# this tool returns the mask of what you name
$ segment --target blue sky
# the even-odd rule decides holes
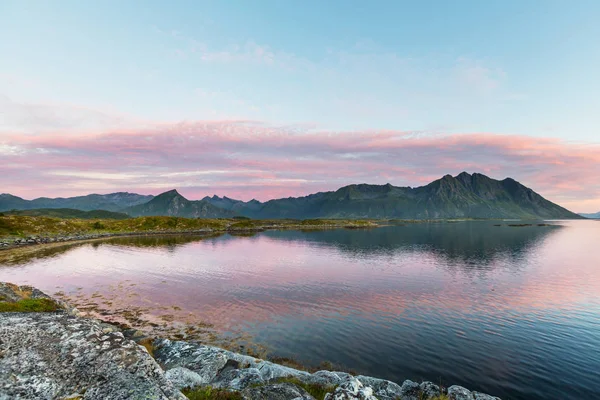
[[[184,120],[231,118],[266,120],[278,123],[314,124],[325,129],[381,129],[475,131],[564,137],[571,140],[598,141],[600,79],[596,78],[600,65],[600,1],[453,1],[393,2],[339,1],[322,2],[264,1],[159,2],[1,1],[0,8],[1,94],[16,102],[64,103],[121,113],[141,119]]]
[[[88,175],[74,170],[68,183],[66,167],[50,163],[22,177],[22,186],[10,181],[4,185],[24,195],[51,194],[60,189],[70,195],[101,186],[107,191],[134,188],[155,192],[172,184],[185,185],[193,195],[218,193],[250,198],[266,183],[280,185],[263,196],[300,194],[358,181],[414,185],[444,174],[465,170],[488,173],[497,178],[512,176],[555,200],[583,211],[600,209],[600,169],[595,155],[600,144],[600,43],[600,1],[265,1],[0,1],[0,157],[8,157],[6,176],[31,169],[32,162],[52,154],[109,159],[109,155],[92,151],[90,133],[105,139],[125,130],[134,152],[151,151],[152,165],[130,164],[126,174],[99,163]],[[151,191],[140,177],[173,160],[160,148],[146,149],[143,140],[165,145],[164,131],[184,135],[178,124],[190,132],[186,139],[207,137],[219,130],[222,152],[232,135],[245,147],[234,163],[229,155],[203,168],[232,176],[228,179],[154,182]],[[383,174],[374,161],[388,159],[365,148],[348,150],[351,140],[370,142],[378,132],[396,132],[389,149],[400,149],[406,134],[443,137],[408,161],[390,156],[388,164],[397,169],[397,175]],[[248,141],[249,128],[235,121],[250,121],[263,127],[259,134],[295,164],[266,178],[265,169],[243,165],[261,176],[244,190],[248,175],[234,176],[241,158],[268,159]],[[288,152],[286,135],[319,134],[306,140],[338,153],[320,155]],[[337,175],[315,180],[300,164],[314,159],[313,166],[332,157],[353,161],[338,168]],[[449,135],[456,135],[455,145],[470,139],[487,150],[464,146],[462,152],[447,153]],[[196,172],[191,164],[162,172],[179,176]],[[77,137],[82,148],[72,149],[64,137]],[[61,186],[47,174],[59,173]],[[581,168],[587,170],[584,179],[576,175]],[[370,169],[356,166],[371,160]],[[436,158],[435,169],[428,165]]]

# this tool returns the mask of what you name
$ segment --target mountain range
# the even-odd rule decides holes
[[[29,201],[8,194],[0,195],[0,210],[44,208],[70,208],[84,210],[100,209],[123,212],[133,216],[165,215],[196,218],[229,218],[235,216],[243,216],[260,219],[275,219],[342,218],[351,219],[366,218],[391,219],[490,218],[541,219],[579,219],[583,217],[545,199],[538,194],[511,178],[499,181],[477,173],[471,174],[464,172],[454,177],[447,175],[424,186],[414,188],[394,186],[390,184],[382,185],[357,184],[343,187],[335,191],[321,192],[301,197],[291,197],[260,202],[256,200],[246,202],[225,197],[213,196],[194,201],[185,198],[174,189],[154,197],[127,193],[119,193],[54,199],[42,198]]]
[[[10,194],[0,194],[0,211],[5,211],[14,209],[18,210],[37,209],[50,209],[65,208],[86,211],[96,210],[119,211],[132,206],[145,203],[151,200],[154,197],[150,195],[142,195],[125,192],[118,192],[104,195],[96,194],[66,198],[50,198],[42,197],[29,201]]]
[[[593,219],[600,219],[600,212],[596,212],[598,213],[582,213],[578,214],[586,218]]]

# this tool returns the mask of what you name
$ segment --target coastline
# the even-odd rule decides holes
[[[98,319],[82,317],[78,310],[31,287],[0,283],[0,304],[19,304],[24,301],[53,301],[58,309],[47,312],[0,312],[0,329],[2,333],[0,367],[0,398],[46,398],[79,399],[131,398],[186,399],[183,393],[189,394],[197,391],[218,393],[234,397],[201,397],[208,399],[215,398],[255,400],[264,399],[336,400],[340,399],[387,400],[500,400],[494,397],[455,385],[445,388],[430,382],[417,383],[407,379],[401,383],[360,375],[355,376],[347,372],[323,370],[311,373],[258,358],[194,342],[176,341],[160,338],[146,338],[143,334],[108,324]]]

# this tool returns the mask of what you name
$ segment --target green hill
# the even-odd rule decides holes
[[[4,211],[3,214],[9,215],[28,216],[40,216],[67,219],[110,219],[121,220],[130,218],[128,214],[101,210],[84,211],[73,209],[64,208],[60,209],[41,209],[19,210]]]

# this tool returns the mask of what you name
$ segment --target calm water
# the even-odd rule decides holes
[[[222,331],[242,330],[280,356],[294,357],[310,365],[326,360],[362,373],[397,381],[426,379],[447,384],[459,384],[508,399],[600,399],[600,221],[555,222],[556,226],[496,227],[492,221],[398,226],[372,230],[294,231],[266,232],[250,237],[223,236],[212,238],[179,237],[140,239],[121,239],[48,251],[36,258],[0,267],[0,280],[34,285],[52,294],[58,290],[86,297],[118,292],[119,307],[144,304],[147,313],[159,313],[172,305],[177,316],[192,315],[212,323]]]

